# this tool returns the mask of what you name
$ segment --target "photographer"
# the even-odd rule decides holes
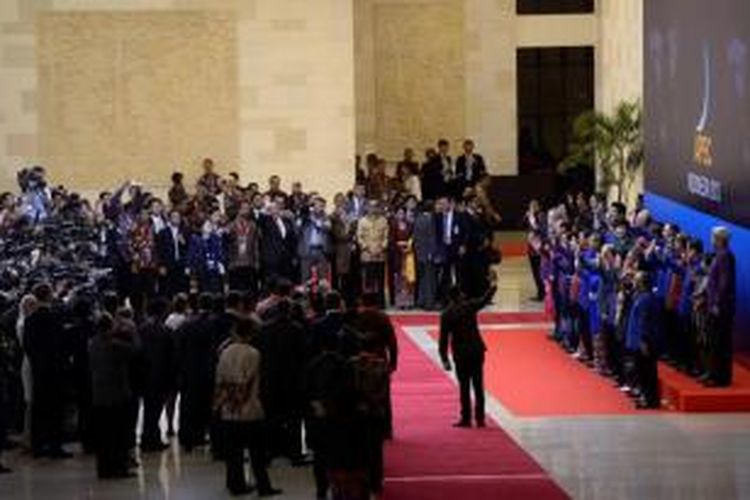
[[[45,177],[46,173],[43,167],[39,166],[35,166],[30,169],[24,169],[19,172],[17,176],[18,183],[22,191],[21,200],[21,211],[26,219],[32,222],[42,221],[48,217],[51,201],[51,195],[47,186]]]

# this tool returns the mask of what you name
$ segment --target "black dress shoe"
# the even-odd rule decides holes
[[[636,409],[640,409],[644,410],[649,409],[659,409],[660,405],[657,403],[650,403],[645,400],[641,399],[636,402]]]
[[[311,456],[302,454],[290,457],[290,462],[293,467],[304,467],[312,464],[313,460]]]
[[[51,450],[47,453],[47,457],[54,459],[65,459],[72,458],[73,454],[61,448]]]
[[[485,420],[481,419],[483,420],[477,420],[476,423],[476,427],[479,428],[484,428],[486,427],[486,423]]]
[[[234,496],[238,496],[247,495],[255,491],[255,487],[248,485],[246,485],[246,486],[238,488],[229,488],[230,494]]]
[[[165,443],[161,442],[149,442],[141,444],[140,448],[142,452],[159,452],[163,451],[169,447],[169,445]]]
[[[269,497],[281,495],[284,491],[280,489],[270,488],[266,490],[259,490],[258,495],[260,497]]]
[[[459,421],[453,424],[453,427],[458,428],[470,428],[471,426],[471,422],[462,420]]]

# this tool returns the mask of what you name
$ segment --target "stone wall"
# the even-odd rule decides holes
[[[518,47],[574,45],[595,45],[598,37],[596,16],[516,16],[514,0],[354,0],[357,149],[360,154],[376,151],[392,161],[398,159],[404,147],[414,147],[419,153],[443,136],[453,141],[453,154],[459,154],[461,141],[466,137],[475,139],[493,174],[512,175],[517,172],[516,51]],[[463,67],[463,75],[453,74],[456,67]]]
[[[644,89],[644,56],[643,52],[644,32],[644,0],[599,0],[599,43],[597,47],[597,109],[607,112],[612,110],[622,100],[638,100],[642,102]],[[643,174],[637,176],[631,191],[627,195],[627,201],[632,206],[637,195],[643,192]]]
[[[50,172],[52,179],[79,188],[92,186],[95,179],[144,178],[155,188],[178,162],[185,171],[195,171],[202,156],[216,156],[220,171],[238,170],[243,178],[264,181],[272,173],[280,173],[286,182],[297,178],[329,195],[350,185],[353,176],[354,130],[353,22],[352,0],[38,0],[2,0],[0,8],[0,189],[14,188],[15,172],[23,166],[59,157],[72,171],[61,174],[56,166]],[[87,80],[82,86],[48,81],[50,64],[67,49],[43,41],[57,29],[50,26],[59,15],[97,16],[123,21],[130,15],[146,16],[143,29],[152,28],[144,45],[129,49],[143,52],[144,60],[155,69],[154,80],[126,81],[123,89],[104,90],[101,95],[84,96],[84,91],[112,81],[114,69],[104,63],[104,49],[89,50],[90,58],[102,58],[102,66],[84,64],[90,73],[74,75],[71,66],[62,71],[68,76]],[[219,33],[205,25],[206,32],[191,35],[218,46],[215,57],[197,48],[194,59],[177,46],[169,58],[163,50],[174,39],[175,26],[164,28],[165,16],[212,19],[226,24]],[[101,153],[111,131],[95,129],[113,111],[108,102],[129,108],[126,124],[118,122],[117,135],[126,129],[138,129],[132,136],[117,136],[119,151]],[[92,140],[90,158],[76,162],[86,140]],[[99,30],[98,40],[111,48],[115,36]],[[104,158],[91,173],[94,153]],[[119,101],[119,91],[126,90],[131,100]],[[177,136],[182,136],[187,144],[178,145]],[[73,109],[54,109],[69,104]],[[169,91],[159,89],[168,82]],[[76,124],[66,129],[71,118]]]

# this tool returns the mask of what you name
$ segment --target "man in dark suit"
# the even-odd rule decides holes
[[[261,216],[259,225],[261,230],[260,249],[261,268],[264,274],[264,280],[267,287],[270,279],[281,278],[293,280],[295,267],[298,259],[297,254],[297,240],[294,227],[291,221],[282,216],[279,205],[272,200],[268,205],[267,214]]]
[[[147,317],[140,327],[140,335],[143,352],[143,376],[145,384],[144,393],[143,433],[141,439],[141,451],[161,451],[168,446],[162,442],[159,421],[166,402],[170,389],[173,385],[172,379],[175,354],[174,339],[164,322],[168,308],[168,302],[162,298],[157,298],[149,303],[147,307]]]
[[[188,252],[188,238],[182,225],[182,220],[180,212],[172,209],[169,216],[169,223],[157,235],[157,249],[159,258],[160,294],[170,298],[179,293],[188,291],[188,281],[186,271],[186,259]]]
[[[295,320],[292,309],[292,302],[288,299],[282,299],[264,320],[256,345],[261,354],[261,397],[270,435],[270,451],[272,457],[283,455],[299,465],[304,464],[305,458],[302,453],[302,419],[304,407],[303,379],[304,369],[307,363],[307,342],[310,334],[301,323]]]
[[[207,433],[211,419],[215,361],[216,336],[214,319],[212,313],[213,305],[213,295],[203,293],[199,299],[199,313],[179,327],[177,334],[178,372],[180,383],[179,442],[189,453],[195,446],[205,445]]]
[[[478,200],[474,195],[467,200],[467,206],[462,218],[465,229],[464,245],[466,250],[463,255],[459,256],[459,261],[457,274],[459,278],[458,283],[463,293],[470,298],[481,297],[486,291],[489,284],[488,279],[489,275],[490,259],[489,251],[490,247],[491,232],[482,215]]]
[[[456,191],[455,195],[459,198],[463,197],[464,190],[469,187],[474,187],[479,180],[486,175],[486,166],[483,158],[481,155],[474,153],[475,143],[470,139],[466,139],[463,144],[464,154],[458,157],[456,161],[455,176],[455,185]]]
[[[48,284],[40,284],[34,287],[33,293],[39,304],[38,308],[26,319],[23,344],[31,365],[33,398],[31,412],[31,437],[32,451],[35,457],[46,456],[53,458],[67,458],[72,455],[62,448],[64,412],[64,398],[70,346],[64,334],[62,313],[53,303],[53,290]]]
[[[701,379],[706,386],[728,387],[732,382],[733,347],[732,343],[733,323],[736,310],[736,270],[735,257],[729,246],[730,240],[730,233],[726,227],[715,227],[712,233],[712,241],[715,251],[715,257],[709,269],[707,294],[711,328],[709,339],[707,374]]]
[[[436,160],[436,151],[432,148],[428,148],[425,152],[425,160],[420,169],[420,181],[423,201],[435,201],[439,195],[444,191],[444,184],[439,164]]]
[[[445,301],[449,289],[458,279],[458,265],[460,258],[464,256],[466,249],[465,245],[466,231],[463,214],[458,212],[455,208],[455,203],[449,197],[442,197],[437,200],[435,207],[436,215],[435,219],[437,242],[437,249],[435,261],[437,267],[439,288],[438,301]]]
[[[497,287],[493,286],[482,297],[475,299],[468,299],[463,295],[458,287],[452,287],[449,295],[450,303],[441,315],[440,326],[439,353],[445,369],[451,371],[451,364],[448,355],[448,346],[450,346],[459,384],[461,407],[461,419],[454,425],[458,427],[470,427],[472,414],[471,403],[471,391],[472,385],[474,390],[475,406],[474,416],[478,427],[485,427],[485,419],[483,376],[484,355],[486,347],[480,333],[477,316],[479,311],[490,303]]]

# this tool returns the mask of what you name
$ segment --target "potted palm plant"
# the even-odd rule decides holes
[[[573,168],[583,166],[594,169],[595,165],[599,166],[598,187],[602,192],[609,193],[614,187],[618,203],[624,201],[625,193],[631,190],[638,172],[643,168],[644,154],[641,107],[639,101],[621,101],[610,114],[594,111],[587,111],[576,118],[573,124],[573,132],[568,154],[559,167],[563,173]]]

